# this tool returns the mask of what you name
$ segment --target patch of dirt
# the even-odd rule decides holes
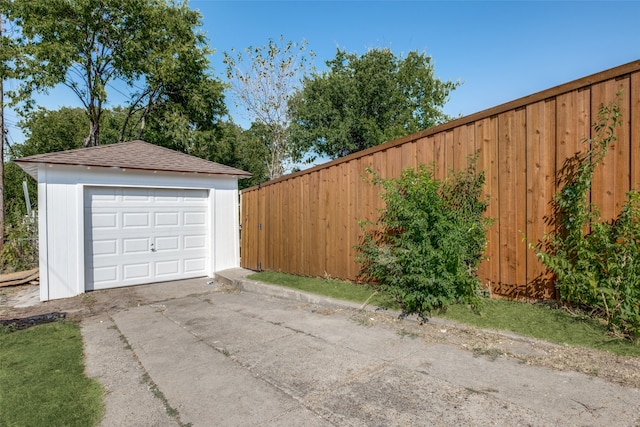
[[[8,287],[0,289],[0,320],[6,320],[46,314],[54,312],[65,312],[67,318],[76,321],[94,315],[111,311],[116,311],[147,303],[132,287],[111,289],[107,291],[95,291],[74,297],[43,302],[29,307],[14,307],[10,302],[21,294],[36,292],[38,285],[21,285],[23,286]]]
[[[619,356],[600,350],[578,347],[565,346],[505,333],[482,329],[436,318],[422,324],[414,319],[399,319],[390,312],[373,312],[323,307],[317,307],[313,311],[322,315],[344,314],[350,316],[351,320],[365,327],[379,326],[391,328],[400,335],[409,339],[422,339],[428,342],[450,344],[465,348],[476,356],[494,359],[501,357],[513,358],[527,365],[540,366],[563,371],[575,371],[598,377],[618,384],[640,388],[640,358]],[[18,294],[34,290],[31,284],[22,286],[2,288],[0,292],[0,320],[19,318],[56,312],[65,312],[67,318],[76,321],[98,314],[119,311],[131,307],[153,303],[142,296],[135,287],[119,288],[92,292],[75,297],[44,302],[31,307],[13,308],[8,302]],[[234,287],[220,286],[219,292],[239,292]]]

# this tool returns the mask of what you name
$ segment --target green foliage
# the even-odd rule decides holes
[[[47,110],[43,108],[32,109],[21,121],[20,126],[27,137],[23,143],[10,146],[8,152],[10,159],[24,157],[39,154],[74,149],[82,147],[84,137],[89,126],[89,121],[82,108],[72,108],[64,107],[57,110]],[[18,228],[23,216],[27,213],[23,192],[22,181],[27,180],[32,207],[37,207],[37,184],[34,179],[27,174],[13,162],[7,162],[5,166],[4,184],[5,210],[5,223]],[[125,118],[125,112],[120,108],[115,108],[111,110],[105,110],[102,116],[102,142],[111,143],[116,142]]]
[[[81,427],[98,425],[104,411],[103,400],[103,390],[99,382],[87,378],[84,373],[84,357],[80,329],[79,325],[69,322],[56,322],[11,332],[6,328],[0,328],[0,426],[76,426]]]
[[[189,146],[188,152],[183,147],[168,145],[171,149],[177,149],[192,155],[250,172],[254,176],[239,181],[239,189],[247,188],[265,181],[269,179],[265,158],[269,156],[267,143],[265,143],[266,126],[254,123],[250,129],[245,130],[232,122],[220,122],[214,131],[208,133],[209,138],[201,138],[195,143]]]
[[[318,154],[336,158],[443,123],[450,118],[441,111],[451,91],[459,86],[458,82],[442,81],[436,77],[431,57],[413,50],[404,58],[398,58],[388,49],[375,48],[360,56],[338,49],[335,58],[326,62],[329,70],[306,77],[302,87],[290,103],[292,114],[291,138],[294,143],[306,149],[311,148]]]
[[[475,160],[471,160],[466,170],[451,173],[443,182],[434,178],[433,169],[421,165],[417,172],[406,168],[398,179],[383,179],[373,173],[373,183],[382,187],[386,206],[376,223],[363,223],[364,235],[362,243],[356,247],[358,251],[357,261],[362,264],[361,273],[362,279],[371,283],[376,288],[392,296],[402,307],[406,313],[416,313],[425,316],[435,309],[442,309],[456,302],[468,303],[477,308],[481,300],[481,284],[476,275],[477,268],[486,247],[486,230],[490,221],[482,216],[489,203],[480,196],[484,180],[484,173],[477,173]]]
[[[605,324],[599,319],[584,315],[579,316],[553,303],[535,303],[497,299],[489,299],[483,302],[481,315],[473,312],[463,305],[453,305],[445,312],[436,314],[445,318],[483,328],[508,331],[564,345],[588,347],[607,351],[624,356],[640,357],[640,343],[635,343],[622,338],[612,338]]]
[[[361,303],[365,303],[369,305],[391,309],[397,309],[397,304],[387,296],[379,293],[373,292],[366,287],[346,281],[328,278],[307,277],[271,271],[264,271],[247,276],[249,279],[284,286],[306,292],[314,293],[332,298]]]
[[[31,269],[37,267],[39,262],[38,253],[38,241],[37,212],[33,211],[31,215],[24,215],[5,224],[5,243],[0,254],[0,268],[3,272],[20,271]]]
[[[20,30],[4,44],[11,53],[10,60],[2,61],[5,55],[0,56],[4,73],[20,81],[17,89],[8,93],[11,104],[29,111],[33,105],[33,94],[47,91],[58,85],[66,86],[82,104],[88,122],[83,139],[84,146],[99,144],[104,106],[109,102],[109,93],[115,83],[129,89],[125,96],[129,103],[119,137],[114,142],[131,138],[127,136],[131,123],[138,127],[138,138],[157,109],[157,116],[163,117],[167,110],[178,111],[189,118],[188,122],[200,124],[209,119],[226,113],[222,96],[223,84],[208,74],[210,52],[204,36],[198,29],[201,25],[201,14],[189,9],[187,3],[162,0],[127,1],[115,0],[80,0],[71,2],[59,0],[0,0],[0,12]]]
[[[227,76],[231,84],[236,103],[243,108],[251,122],[265,129],[263,133],[270,137],[265,141],[268,155],[264,159],[270,180],[284,174],[295,162],[300,161],[303,153],[297,146],[291,144],[288,132],[291,119],[288,104],[290,98],[296,89],[307,68],[306,41],[299,43],[285,42],[282,35],[278,41],[271,39],[263,46],[251,46],[239,52],[233,51],[224,53],[224,62],[227,67]],[[313,57],[313,51],[308,56]]]
[[[617,103],[600,108],[597,121],[594,125],[595,137],[585,140],[588,147],[586,153],[567,166],[567,181],[564,187],[555,197],[558,229],[535,248],[539,258],[556,276],[556,287],[562,300],[571,305],[585,310],[604,319],[613,332],[626,336],[636,336],[640,334],[640,193],[631,191],[617,218],[610,222],[601,221],[598,207],[588,201],[595,168],[602,162],[610,146],[616,139],[614,129],[622,123]]]

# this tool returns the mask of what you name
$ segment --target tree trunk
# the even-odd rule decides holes
[[[88,136],[84,138],[83,143],[84,147],[91,147],[99,145],[99,126],[97,123],[90,119],[89,134]]]

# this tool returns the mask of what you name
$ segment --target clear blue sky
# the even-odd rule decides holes
[[[466,115],[582,77],[640,59],[640,2],[584,1],[557,2],[553,1],[446,1],[229,1],[191,0],[190,5],[202,13],[210,43],[219,52],[212,57],[214,66],[220,73],[224,69],[221,52],[253,45],[264,45],[270,37],[276,39],[281,35],[292,41],[307,40],[309,49],[316,53],[315,66],[322,70],[325,61],[334,57],[337,47],[361,54],[374,47],[388,47],[398,56],[413,50],[423,51],[433,58],[437,76],[445,80],[460,80],[464,84],[452,93],[446,111],[453,115]]]
[[[446,80],[460,80],[464,84],[453,92],[444,111],[452,115],[468,115],[557,85],[636,60],[640,60],[640,2],[590,1],[557,2],[553,1],[446,1],[236,1],[190,0],[190,7],[201,12],[209,43],[217,51],[211,58],[215,73],[224,78],[223,51],[267,44],[268,38],[296,41],[307,40],[309,49],[317,54],[313,64],[322,71],[325,61],[334,57],[337,47],[361,54],[374,47],[388,47],[399,57],[412,50],[424,51],[433,58],[437,77]],[[39,101],[48,108],[77,104],[70,95],[55,90],[50,96],[40,96]],[[10,126],[9,130],[14,139],[20,139],[17,129]],[[16,117],[8,117],[10,125]]]

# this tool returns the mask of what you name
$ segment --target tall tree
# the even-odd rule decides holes
[[[290,137],[293,143],[302,148],[310,148],[318,154],[336,158],[440,124],[450,119],[442,110],[450,92],[459,86],[460,82],[442,81],[436,77],[431,57],[413,50],[404,58],[397,58],[389,48],[375,48],[360,56],[338,49],[335,58],[326,62],[328,71],[313,74],[305,78],[302,87],[292,99],[290,104],[292,120]]]
[[[64,107],[58,110],[48,110],[40,107],[30,111],[19,123],[25,138],[23,142],[9,146],[8,158],[12,159],[45,153],[82,148],[88,122],[84,109]],[[14,221],[18,217],[26,212],[23,200],[22,181],[28,179],[30,194],[34,195],[32,202],[36,203],[36,182],[14,163],[10,161],[7,165],[7,175],[5,179],[6,192],[5,197],[9,215],[8,222]],[[121,109],[105,110],[102,115],[102,122],[101,126],[104,139],[112,143],[117,141],[118,134],[126,113]]]
[[[10,95],[13,103],[28,109],[33,105],[32,95],[36,92],[45,92],[59,84],[68,87],[82,103],[89,123],[84,146],[99,145],[101,119],[110,91],[127,91],[126,98],[130,101],[128,112],[130,118],[135,116],[139,134],[144,131],[147,120],[156,107],[180,96],[191,101],[192,106],[204,96],[214,97],[218,115],[225,113],[221,83],[207,74],[209,66],[207,55],[211,53],[207,46],[205,37],[198,29],[201,25],[201,17],[198,12],[189,9],[186,2],[159,0],[0,0],[0,12],[4,14],[20,28],[20,34],[15,38],[14,69],[22,85]],[[119,139],[123,140],[130,125],[128,119],[123,125]]]
[[[226,122],[221,124],[215,138],[210,146],[205,148],[206,152],[201,157],[250,172],[254,176],[239,181],[239,190],[267,181],[269,177],[264,159],[268,157],[268,145],[265,141],[266,126],[255,123],[247,130],[232,122]]]
[[[290,164],[300,160],[302,153],[289,143],[288,130],[290,118],[287,106],[291,95],[299,85],[302,77],[306,71],[308,58],[305,56],[306,44],[305,40],[300,43],[285,42],[281,36],[279,41],[269,40],[267,45],[257,47],[251,46],[239,52],[233,51],[224,53],[224,61],[227,66],[227,74],[238,104],[244,108],[250,121],[266,127],[266,133],[269,137],[266,164],[271,179],[281,176]],[[309,56],[314,57],[312,51]]]

